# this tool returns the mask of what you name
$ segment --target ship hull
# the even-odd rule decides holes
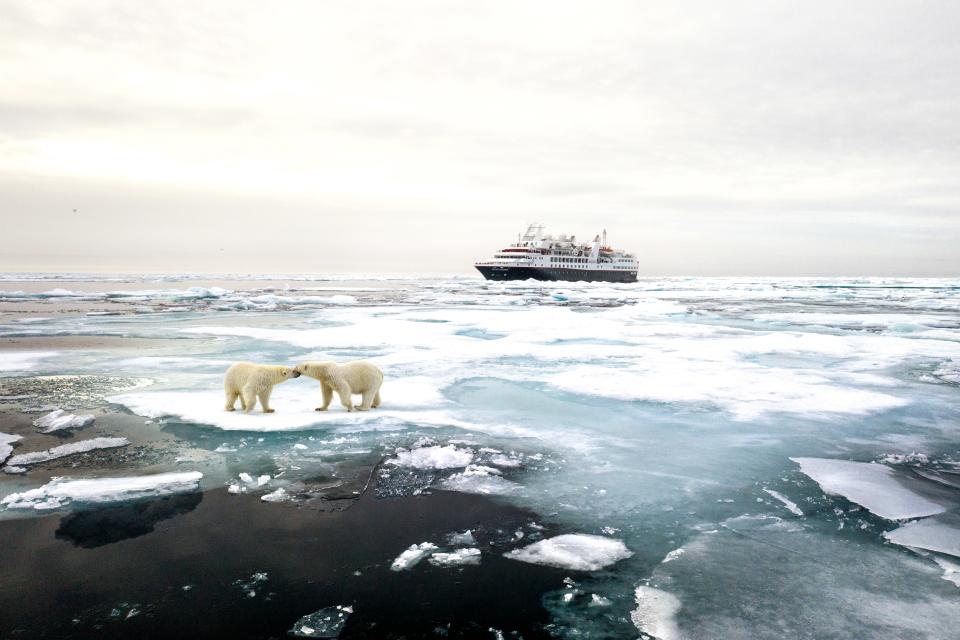
[[[543,281],[600,282],[628,283],[637,282],[637,272],[613,270],[588,270],[506,266],[476,265],[476,269],[488,280],[501,281],[524,280],[531,279]]]

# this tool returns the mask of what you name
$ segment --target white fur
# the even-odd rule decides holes
[[[380,406],[379,391],[383,381],[382,371],[374,364],[364,361],[355,361],[342,364],[331,362],[306,362],[296,365],[295,371],[320,381],[323,403],[317,410],[326,411],[333,397],[333,391],[337,391],[341,404],[349,411],[358,410],[363,411]],[[360,394],[363,398],[362,403],[354,408],[352,401],[351,394]]]
[[[258,398],[264,413],[273,413],[273,409],[269,407],[269,398],[274,386],[300,374],[289,367],[274,365],[264,365],[247,362],[234,363],[227,371],[224,380],[224,387],[226,398],[226,411],[233,411],[238,397],[240,398],[241,408],[247,412],[254,410]]]

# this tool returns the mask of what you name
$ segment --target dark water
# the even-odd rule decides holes
[[[507,560],[498,551],[498,529],[507,534],[533,515],[480,496],[442,492],[408,498],[378,499],[368,493],[344,511],[326,512],[284,504],[266,504],[251,496],[233,496],[221,490],[188,496],[177,496],[98,510],[0,522],[3,568],[0,578],[0,638],[283,638],[300,617],[331,605],[353,605],[354,611],[341,634],[341,638],[493,637],[493,628],[508,637],[543,638],[547,615],[540,601],[545,592],[558,588],[569,572]],[[424,562],[407,571],[390,572],[390,563],[405,547],[469,528],[475,529],[483,555],[481,565],[443,569]],[[265,581],[252,577],[266,572]]]

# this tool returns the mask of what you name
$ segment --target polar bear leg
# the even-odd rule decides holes
[[[265,390],[260,392],[258,395],[262,409],[263,413],[272,413],[276,410],[269,408],[269,399],[271,394],[272,388],[268,388]]]
[[[330,386],[325,383],[321,381],[320,383],[322,396],[322,405],[316,408],[317,411],[326,411],[331,403],[333,395],[333,390]]]
[[[241,401],[242,401],[244,411],[248,412],[252,411],[255,407],[257,399],[255,388],[251,385],[247,385],[242,391]]]
[[[373,400],[371,406],[373,408],[378,408],[380,405],[381,400],[379,391],[378,389],[374,395]]]
[[[236,401],[240,394],[234,389],[230,389],[225,392],[226,398],[225,411],[234,411]]]
[[[342,382],[335,388],[339,396],[341,404],[346,408],[348,412],[354,410],[350,386]]]
[[[356,409],[363,411],[369,410],[372,406],[374,401],[375,396],[375,392],[369,388],[368,390],[364,391],[362,395],[362,404]]]

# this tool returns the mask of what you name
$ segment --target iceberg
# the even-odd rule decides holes
[[[304,616],[297,621],[289,632],[292,636],[314,638],[337,638],[342,630],[353,610],[352,606],[339,605],[322,609],[314,613]]]
[[[884,538],[896,544],[945,554],[960,558],[960,517],[949,514],[933,517],[905,524],[895,530],[884,533]]]
[[[504,557],[534,564],[540,564],[573,570],[586,571],[595,571],[632,556],[633,554],[621,540],[588,534],[566,534],[542,540],[522,548],[505,553]]]
[[[464,548],[449,553],[437,552],[433,553],[428,560],[431,565],[443,567],[449,567],[469,565],[479,565],[481,560],[481,551],[476,548]]]
[[[944,507],[919,495],[900,482],[892,469],[882,464],[818,458],[789,458],[800,466],[801,471],[820,485],[821,489],[828,494],[841,496],[864,507],[876,515],[889,520],[905,520],[938,514],[945,511]]]
[[[21,440],[23,436],[3,433],[0,433],[0,465],[2,465],[12,453],[13,449],[12,443]]]
[[[419,544],[413,544],[400,554],[392,563],[390,569],[393,571],[400,571],[409,569],[417,564],[438,549],[437,545],[427,542]]]
[[[9,465],[14,466],[23,466],[46,462],[64,457],[96,450],[123,447],[131,443],[124,437],[99,437],[58,446],[44,451],[28,453],[15,456],[9,459]]]
[[[63,409],[57,409],[32,422],[34,426],[38,427],[39,431],[46,434],[64,430],[81,428],[93,423],[95,419],[93,415],[78,415],[66,413]]]
[[[469,529],[463,532],[455,532],[448,535],[446,539],[450,545],[459,546],[467,546],[476,544],[476,540],[472,531]]]
[[[196,491],[203,476],[202,472],[181,472],[177,473],[164,473],[142,476],[72,480],[67,478],[56,478],[41,487],[23,492],[11,494],[0,500],[0,504],[9,509],[31,509],[39,511],[58,508],[74,504],[100,504],[130,500],[163,495]]]

